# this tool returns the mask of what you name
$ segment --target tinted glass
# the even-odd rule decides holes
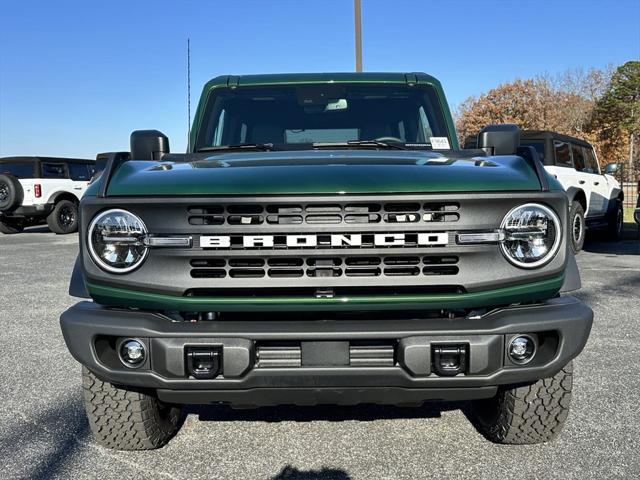
[[[107,161],[107,159],[102,158],[98,158],[96,161],[95,165],[93,166],[94,172],[98,172],[97,173],[101,172],[105,169]]]
[[[75,181],[88,181],[91,177],[93,169],[88,164],[82,164],[68,163],[69,177]]]
[[[598,163],[592,148],[583,147],[584,156],[585,160],[585,165],[588,170],[593,173],[599,174],[599,168]]]
[[[535,148],[539,155],[541,160],[542,160],[544,164],[545,154],[545,145],[544,141],[521,141],[521,146],[530,146]]]
[[[0,163],[0,173],[10,174],[18,178],[33,178],[35,171],[35,167],[34,163],[6,163],[2,162],[4,163]]]
[[[584,172],[586,167],[585,162],[584,155],[582,147],[571,143],[571,148],[574,167],[578,171]]]
[[[197,148],[245,143],[273,143],[278,148],[285,148],[289,145],[304,143],[346,142],[351,140],[396,139],[403,142],[431,144],[431,137],[446,137],[451,143],[434,88],[427,86],[418,87],[381,85],[301,85],[291,86],[246,87],[234,89],[221,89],[212,94],[205,109],[203,125],[198,135]]]
[[[59,164],[43,163],[42,166],[42,178],[66,178],[65,169],[63,164]]]
[[[571,167],[572,169],[573,165],[571,159],[569,144],[565,142],[555,140],[554,143],[556,162],[557,166]]]

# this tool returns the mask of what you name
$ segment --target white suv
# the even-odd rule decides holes
[[[555,177],[566,190],[570,200],[570,213],[572,244],[575,252],[581,251],[585,237],[585,230],[603,230],[609,240],[616,241],[622,239],[623,227],[623,193],[619,183],[611,174],[618,170],[618,164],[608,164],[602,172],[593,146],[583,140],[549,131],[522,131],[521,136],[521,146],[533,146],[538,151],[547,171]]]
[[[78,204],[95,172],[95,161],[82,159],[35,157],[0,157],[0,232],[7,234],[18,233],[26,227],[46,222],[52,231],[59,234],[71,233],[77,231],[78,223]]]

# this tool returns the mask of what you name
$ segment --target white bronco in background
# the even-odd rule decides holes
[[[25,227],[46,222],[53,232],[63,234],[76,232],[78,225],[78,204],[96,170],[94,160],[44,157],[0,157],[0,232],[8,234],[21,232]]]
[[[621,239],[623,234],[623,207],[624,195],[619,183],[611,174],[615,173],[620,166],[616,163],[609,163],[602,172],[595,152],[589,143],[580,139],[549,131],[526,131],[521,131],[520,145],[534,147],[543,163],[546,170],[558,180],[567,192],[570,202],[570,218],[571,244],[575,253],[581,250],[584,243],[586,230],[603,230],[608,240],[617,241]],[[477,138],[472,136],[466,139],[464,148],[476,148]]]
[[[585,237],[585,230],[603,230],[608,240],[617,241],[622,238],[623,228],[623,192],[619,183],[611,174],[618,170],[618,163],[609,163],[602,172],[593,146],[583,140],[549,131],[523,131],[521,135],[521,146],[533,146],[539,153],[547,171],[557,178],[567,192],[570,200],[570,219],[572,243],[575,252],[581,251]]]

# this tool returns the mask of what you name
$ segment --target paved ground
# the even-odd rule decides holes
[[[304,479],[529,478],[636,478],[640,469],[640,416],[637,399],[640,395],[637,352],[640,324],[640,242],[636,240],[614,245],[593,243],[579,257],[584,287],[580,296],[594,308],[597,320],[587,348],[577,361],[573,407],[568,427],[553,445],[507,447],[490,444],[474,431],[457,404],[431,405],[418,409],[369,407],[345,408],[285,408],[237,411],[222,407],[193,408],[180,433],[167,447],[155,452],[127,453],[109,451],[93,444],[80,401],[79,367],[66,351],[58,325],[58,314],[74,302],[65,292],[77,245],[74,237],[62,237],[40,230],[16,236],[0,236],[0,478],[111,478]]]

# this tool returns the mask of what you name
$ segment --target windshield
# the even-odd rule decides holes
[[[387,85],[311,85],[248,87],[215,90],[208,100],[196,142],[196,149],[245,144],[272,144],[276,147],[284,149],[307,144],[377,140],[415,144],[421,147],[446,149],[450,147],[448,130],[435,91],[431,86]]]

